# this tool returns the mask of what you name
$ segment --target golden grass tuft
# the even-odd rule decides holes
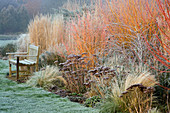
[[[57,80],[62,82],[59,82],[59,85],[61,83],[62,83],[66,85],[67,83],[64,78],[63,78],[61,73],[60,73],[58,68],[53,66],[49,67],[51,66],[48,66],[44,69],[46,70],[44,70],[34,73],[34,77],[33,75],[27,82],[28,85],[32,86],[36,87],[34,86],[41,87],[46,89],[50,89],[50,88],[55,86],[58,85],[58,82],[56,85],[56,82]]]
[[[118,97],[120,96],[122,92],[126,91],[126,89],[132,85],[137,84],[141,84],[146,87],[152,87],[157,83],[154,75],[152,75],[148,72],[145,72],[139,75],[140,76],[134,75],[129,75],[124,78],[123,79],[122,81],[118,81],[116,77],[115,80],[114,84],[113,82],[112,84],[113,88],[112,86],[112,91],[113,95]]]
[[[45,51],[49,51],[58,52],[58,45],[62,43],[62,41],[65,41],[64,36],[65,29],[64,26],[64,21],[62,16],[61,15],[54,17],[53,17],[49,15],[41,15],[43,14],[36,16],[30,23],[28,27],[28,29],[30,37],[30,42],[35,44],[36,45],[40,45],[41,53],[43,53]]]
[[[153,87],[155,85],[156,81],[155,76],[150,74],[149,72],[145,72],[139,75],[140,76],[132,75],[128,75],[125,81],[125,85],[124,83],[125,89],[124,90],[131,86],[131,85],[136,84],[141,84],[145,86],[146,87]]]
[[[140,88],[141,87],[131,87],[135,85],[140,85],[140,84],[147,88],[152,87],[157,83],[154,75],[149,74],[151,73],[145,72],[138,76],[134,75],[129,75],[123,79],[122,80],[115,78],[114,82],[112,84],[112,93],[111,98],[113,98],[114,102],[115,103],[122,107],[122,110],[130,112],[138,112],[140,113],[148,111],[151,107],[152,103],[152,96],[153,92],[147,92],[148,90],[145,91],[148,93],[145,93],[144,89],[142,92]],[[123,94],[124,93],[126,94]]]

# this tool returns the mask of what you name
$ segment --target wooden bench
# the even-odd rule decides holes
[[[36,71],[38,71],[38,67],[39,55],[39,46],[37,46],[29,44],[27,47],[28,47],[27,50],[27,52],[21,52],[9,53],[5,53],[9,55],[9,77],[12,77],[12,74],[15,73],[16,73],[16,79],[18,80],[20,76],[23,76],[18,74],[22,73],[26,73],[23,75],[30,75],[32,71],[31,72],[30,67],[34,66],[35,68],[36,66]],[[11,67],[12,65],[16,65],[16,71],[12,71]],[[20,70],[20,67],[22,67],[25,66],[27,67],[27,70]],[[11,57],[14,56],[14,58]]]

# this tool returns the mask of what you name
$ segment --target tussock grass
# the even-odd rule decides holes
[[[145,72],[139,75],[131,75],[133,74],[126,76],[126,77],[121,80],[123,81],[118,81],[117,77],[116,79],[115,77],[115,82],[111,85],[113,85],[112,91],[113,95],[118,97],[120,96],[122,92],[126,91],[127,88],[134,84],[142,84],[144,86],[149,87],[153,87],[155,85],[156,81],[155,76],[150,74],[151,73]],[[115,86],[117,87],[114,87]]]
[[[111,111],[110,112],[131,112],[139,112],[137,113],[148,112],[151,108],[153,96],[152,98],[153,91],[150,92],[146,90],[146,92],[145,94],[143,89],[142,91],[140,87],[138,87],[136,86],[141,84],[141,85],[149,89],[149,87],[153,87],[155,85],[156,81],[155,76],[147,72],[145,72],[139,75],[129,75],[124,78],[115,78],[113,84],[112,82],[111,95],[109,96],[109,100],[106,100],[106,103],[101,111],[101,112],[105,112],[103,111],[107,109],[105,108],[110,108]]]
[[[62,86],[62,84],[65,85],[63,84],[67,84],[67,83],[63,77],[61,75],[61,73],[60,73],[58,68],[53,66],[51,67],[48,66],[44,69],[46,70],[44,70],[34,73],[34,77],[33,75],[27,82],[28,85],[35,87],[38,86],[36,87],[41,87],[45,89],[49,89],[58,85]]]

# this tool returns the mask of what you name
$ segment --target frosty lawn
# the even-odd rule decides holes
[[[5,79],[5,75],[8,71],[8,63],[9,62],[0,60],[0,113],[7,113],[5,112],[12,113],[21,113],[19,112],[25,113],[29,113],[27,112],[34,113],[78,113],[94,113],[98,111],[95,109],[88,108],[84,107],[77,103],[70,102],[68,99],[64,98],[62,98],[56,95],[39,88],[34,88],[30,87],[25,84],[18,84],[15,82],[11,81],[6,78]]]

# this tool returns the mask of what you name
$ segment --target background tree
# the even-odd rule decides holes
[[[15,0],[0,0],[0,10],[2,10],[5,6],[6,8],[10,5],[11,5],[15,7],[16,7],[20,6],[19,2],[18,2]]]
[[[54,13],[58,12],[65,3],[68,4],[67,2],[69,1],[72,3],[77,3],[80,5],[84,5],[85,3],[87,4],[91,2],[91,0],[0,0],[0,34],[12,34],[20,32],[25,32],[27,28],[29,21],[38,14],[40,13],[45,14],[50,13]],[[57,10],[54,10],[55,9]]]
[[[0,13],[0,33],[3,34],[13,33],[20,32],[24,32],[26,29],[29,22],[29,17],[27,12],[24,7],[20,7],[16,8],[14,6],[10,5],[6,8],[3,8]]]
[[[1,30],[2,34],[4,32],[12,33],[10,32],[15,32],[16,30],[14,26],[18,25],[17,24],[16,18],[15,18],[17,13],[15,8],[11,5],[9,5],[8,8],[3,8],[1,11],[0,18],[1,16],[1,23],[0,21],[1,25],[0,23],[1,27],[0,25],[2,32]]]
[[[23,6],[19,8],[18,11],[17,18],[16,16],[17,20],[18,24],[17,23],[18,27],[18,31],[22,32],[26,31],[26,29],[28,25],[30,19],[27,11],[25,8],[25,6],[24,8]]]

